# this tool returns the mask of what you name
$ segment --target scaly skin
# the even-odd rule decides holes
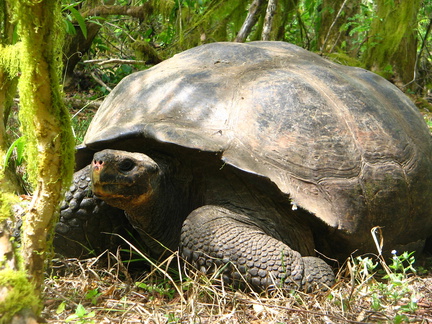
[[[66,195],[60,214],[60,218],[55,230],[54,245],[56,252],[67,257],[85,257],[97,255],[108,249],[115,252],[119,245],[123,245],[126,243],[117,236],[109,233],[115,233],[127,238],[132,241],[134,236],[139,237],[127,220],[123,210],[117,209],[94,197],[91,188],[90,165],[74,173],[74,181]]]
[[[224,281],[236,287],[244,287],[249,285],[254,291],[274,287],[303,290],[326,289],[334,284],[334,275],[332,269],[321,259],[314,257],[303,257],[284,243],[266,234],[248,217],[218,206],[204,206],[191,213],[184,223],[182,230],[180,248],[183,257],[201,271],[205,273],[211,273],[215,271],[215,265],[219,267],[228,266],[224,268],[223,275]]]

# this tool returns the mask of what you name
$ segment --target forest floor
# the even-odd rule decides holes
[[[45,307],[42,315],[48,323],[228,323],[426,323],[432,323],[432,258],[426,258],[414,263],[414,257],[407,255],[396,256],[382,267],[377,257],[372,255],[350,258],[338,271],[336,284],[327,291],[308,294],[296,291],[275,291],[258,294],[251,292],[247,293],[233,290],[225,286],[216,278],[212,280],[198,274],[180,279],[178,271],[167,271],[165,265],[146,271],[128,271],[128,265],[113,254],[107,253],[99,257],[84,260],[68,259],[60,259],[54,260],[50,275],[46,278],[45,295]],[[170,262],[177,265],[177,259],[174,255]]]

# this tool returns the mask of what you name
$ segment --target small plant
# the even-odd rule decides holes
[[[379,262],[375,262],[369,257],[358,257],[353,260],[353,273],[358,284],[357,289],[358,294],[364,296],[369,296],[369,300],[370,308],[376,312],[382,312],[387,314],[386,316],[392,319],[392,323],[400,323],[407,322],[408,318],[407,314],[413,314],[418,308],[417,301],[418,299],[413,290],[410,284],[412,275],[417,273],[413,265],[415,262],[414,252],[409,253],[405,252],[398,256],[396,251],[392,251],[392,256],[388,265],[380,255]],[[382,268],[378,267],[381,263]]]
[[[176,291],[168,282],[164,282],[157,284],[147,284],[143,282],[136,282],[135,284],[137,287],[142,289],[150,293],[159,297],[163,296],[169,298],[167,299],[172,300],[176,292]]]
[[[392,262],[389,266],[389,269],[390,268],[396,272],[400,272],[404,275],[406,275],[410,272],[414,273],[415,274],[417,272],[413,265],[415,262],[414,252],[409,253],[405,251],[402,255],[398,256],[397,255],[397,251],[393,250],[392,253],[393,257],[391,258]]]
[[[85,309],[85,307],[80,304],[78,304],[77,309],[76,307],[75,313],[67,317],[65,321],[68,322],[72,322],[81,324],[88,323],[95,323],[95,321],[91,319],[97,315],[94,311],[89,311]]]
[[[65,29],[68,34],[76,35],[76,30],[73,22],[77,22],[81,31],[85,38],[87,38],[87,27],[85,21],[85,19],[81,14],[75,7],[79,6],[80,5],[82,1],[78,1],[80,2],[75,2],[71,4],[65,5],[64,5],[62,9],[62,13],[64,18]]]
[[[180,322],[180,320],[174,313],[170,313],[164,316],[168,317],[167,318],[167,322],[168,321],[167,323],[178,323]]]
[[[18,166],[22,164],[24,160],[25,145],[25,141],[24,137],[20,137],[14,141],[10,146],[5,156],[3,164],[3,167],[6,168],[11,158],[15,151],[16,158],[15,156],[16,165]]]
[[[96,288],[88,291],[85,296],[86,299],[90,300],[90,301],[92,305],[96,305],[98,300],[98,297],[101,296],[102,293],[99,292],[98,288]]]

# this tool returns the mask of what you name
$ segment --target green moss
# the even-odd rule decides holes
[[[4,69],[8,74],[12,78],[17,76],[20,70],[19,58],[19,54],[22,49],[21,42],[14,45],[0,46],[0,68]]]
[[[393,74],[390,64],[393,57],[398,50],[403,38],[409,37],[415,27],[416,15],[421,0],[405,1],[399,1],[399,2],[384,0],[377,1],[376,17],[373,21],[371,27],[370,36],[367,43],[368,46],[364,60],[367,68],[388,78]]]
[[[156,50],[151,46],[149,42],[140,40],[136,40],[132,45],[133,51],[134,49],[136,59],[154,63],[159,63],[161,60]]]
[[[36,289],[29,281],[25,272],[23,271],[17,271],[6,269],[4,270],[0,270],[0,290],[4,289],[8,290],[7,294],[0,297],[0,323],[9,323],[12,317],[23,309],[30,309],[35,313],[39,313],[42,304],[39,298],[35,294]]]
[[[151,0],[151,4],[154,9],[154,11],[159,13],[164,17],[169,17],[174,9],[177,1],[173,0]]]
[[[165,7],[165,21],[170,21],[172,25],[166,24],[170,30],[164,33],[172,34],[170,39],[168,39],[168,43],[172,44],[166,51],[168,57],[178,52],[204,43],[233,40],[241,26],[247,14],[247,7],[250,1],[246,0],[234,1],[215,0],[207,1],[202,4],[192,1],[188,4],[184,3],[180,9],[177,2],[167,1],[160,1],[159,7],[162,3]]]
[[[22,132],[27,142],[26,151],[28,166],[28,172],[30,181],[34,186],[39,178],[38,171],[44,172],[38,162],[46,160],[44,154],[48,154],[41,147],[49,145],[40,141],[50,138],[45,132],[49,126],[51,129],[58,128],[58,137],[54,140],[60,140],[62,148],[60,153],[62,162],[60,167],[60,178],[69,181],[72,176],[74,160],[74,143],[71,129],[69,113],[64,105],[60,88],[60,82],[62,47],[64,29],[62,25],[59,3],[58,1],[44,1],[44,5],[42,15],[51,15],[44,20],[45,26],[40,22],[25,5],[19,6],[17,12],[20,22],[19,33],[23,43],[23,49],[20,56],[22,75],[19,82],[21,105],[19,117],[22,125]],[[43,86],[49,81],[52,103],[39,102],[38,93],[47,89]],[[44,117],[35,118],[41,113],[40,105],[44,105],[48,110],[50,116],[46,116],[46,120],[54,121],[57,125],[43,125],[38,124]],[[48,68],[48,75],[44,75],[40,72],[45,68]],[[45,61],[49,66],[43,66]],[[45,99],[47,94],[42,94]]]
[[[342,52],[339,52],[335,53],[329,53],[323,54],[332,61],[340,64],[349,66],[365,68],[365,65],[359,60],[348,55],[348,54]]]
[[[0,183],[0,223],[9,218],[10,218],[12,212],[11,211],[11,206],[19,202],[19,198],[15,195],[6,191],[5,193],[3,190],[7,189],[5,183],[2,182],[6,179],[3,178],[3,179]]]

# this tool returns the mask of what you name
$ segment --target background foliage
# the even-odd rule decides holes
[[[264,39],[290,42],[307,49],[330,57],[344,64],[360,66],[373,70],[394,82],[404,90],[409,90],[421,96],[427,96],[432,85],[430,73],[431,61],[430,51],[432,2],[428,0],[421,1],[375,0],[253,0],[228,1],[224,0],[144,0],[127,1],[121,0],[107,1],[103,4],[90,0],[74,3],[64,2],[65,25],[71,42],[82,34],[92,37],[89,31],[95,23],[98,29],[88,48],[73,48],[65,58],[65,66],[71,66],[70,57],[78,54],[81,58],[75,72],[82,71],[85,76],[90,71],[96,71],[107,85],[113,85],[122,77],[132,71],[132,66],[123,64],[109,65],[102,68],[81,62],[90,59],[110,59],[114,58],[139,60],[151,65],[169,57],[178,52],[200,44],[218,41],[251,41]],[[133,65],[134,69],[141,69],[144,65]],[[244,32],[246,22],[250,23]],[[273,4],[273,11],[268,9]]]
[[[403,1],[399,0],[241,0],[237,1],[217,0],[62,0],[63,23],[66,35],[63,51],[64,74],[62,82],[68,95],[91,94],[85,98],[95,99],[102,98],[125,76],[137,70],[147,68],[179,52],[201,44],[218,41],[241,41],[268,40],[287,41],[330,58],[340,63],[367,68],[385,77],[396,84],[405,92],[416,96],[417,103],[427,107],[432,84],[431,67],[431,50],[432,0]],[[0,46],[16,44],[18,39],[16,25],[5,0],[0,0]],[[0,71],[0,81],[5,85],[0,91],[0,98],[16,85],[16,72]],[[11,97],[0,101],[0,113],[4,115],[4,122],[8,120],[13,103]],[[0,55],[0,59],[5,60],[14,54],[4,51]],[[72,101],[71,106],[78,108],[83,106],[81,102]],[[12,139],[3,145],[0,140],[0,146],[9,146]]]

